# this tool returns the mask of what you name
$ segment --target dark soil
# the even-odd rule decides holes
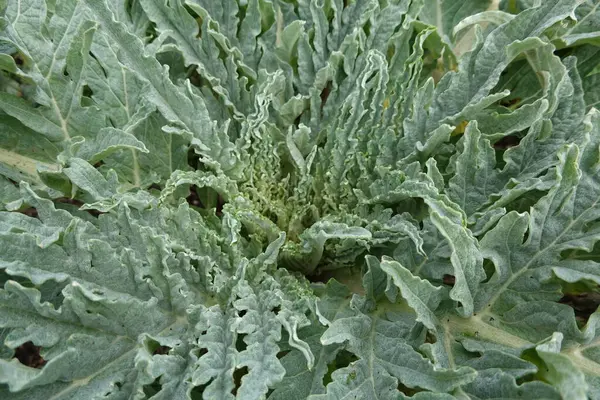
[[[574,309],[577,320],[581,323],[586,323],[592,313],[594,313],[600,304],[600,293],[592,293],[566,294],[561,298],[560,303],[569,305]]]
[[[29,341],[15,349],[15,357],[24,365],[34,368],[41,368],[46,364],[46,360],[43,359],[40,354],[40,347],[35,345],[30,341]]]
[[[153,353],[153,355],[166,355],[171,349],[170,347],[166,346],[159,346]]]
[[[81,207],[84,203],[80,201],[73,199],[65,197],[54,199],[55,204],[56,203],[71,204],[77,207]],[[37,218],[38,214],[37,210],[33,207],[29,207],[20,211],[21,213],[26,215],[30,217]],[[102,212],[92,209],[84,210],[93,216],[98,217]]]
[[[455,280],[456,282],[455,276],[447,274],[446,273],[443,277],[443,284],[448,285],[453,287],[455,284]]]

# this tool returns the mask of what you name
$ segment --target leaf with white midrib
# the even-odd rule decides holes
[[[85,2],[99,22],[104,28],[106,33],[120,49],[119,57],[121,62],[138,75],[143,81],[148,82],[146,98],[155,105],[167,120],[186,131],[199,141],[197,145],[199,151],[219,162],[224,170],[229,170],[235,167],[237,162],[237,150],[229,140],[225,133],[216,128],[210,118],[203,99],[194,93],[189,82],[182,88],[172,83],[167,72],[155,58],[146,54],[142,41],[131,33],[124,24],[114,20],[106,5],[105,0],[86,0]]]
[[[217,65],[206,61],[217,57],[208,53],[203,47],[203,42],[211,40],[210,34],[198,39],[198,24],[188,13],[184,8],[179,0],[172,2],[168,8],[166,4],[152,0],[142,0],[141,4],[151,20],[157,24],[158,28],[176,41],[188,65],[197,65],[201,75],[211,82],[213,90],[220,95],[225,102],[229,103],[232,96],[224,85],[230,82],[237,83],[225,67],[225,63],[217,58]],[[236,52],[230,49],[232,55]],[[235,104],[238,108],[243,105]]]
[[[530,216],[511,213],[501,219],[498,226],[488,233],[481,242],[484,255],[489,254],[496,263],[501,263],[496,267],[505,270],[499,278],[503,280],[499,287],[494,278],[483,290],[481,294],[492,291],[494,294],[482,302],[485,297],[480,298],[479,308],[493,305],[508,288],[520,277],[531,269],[540,267],[557,257],[559,252],[568,249],[591,249],[596,241],[600,239],[600,234],[593,231],[586,233],[581,231],[584,226],[600,214],[600,186],[589,173],[586,165],[578,164],[594,162],[594,144],[597,140],[597,131],[600,124],[598,111],[591,113],[588,128],[592,131],[586,135],[592,142],[586,144],[580,155],[577,147],[572,145],[560,154],[561,163],[557,175],[557,184],[532,210]],[[524,244],[517,243],[518,247],[509,247],[507,254],[497,258],[498,244],[508,240],[520,240],[525,232],[527,222],[530,220],[529,237]],[[515,233],[506,232],[517,223],[518,223]],[[513,257],[519,257],[525,262],[512,262]],[[574,197],[575,192],[584,192],[585,196]],[[498,233],[504,235],[504,241],[497,238]],[[515,265],[519,269],[513,270],[511,265]],[[551,234],[546,233],[550,228]]]

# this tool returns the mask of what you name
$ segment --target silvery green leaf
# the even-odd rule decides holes
[[[486,204],[491,196],[502,189],[503,183],[499,176],[499,172],[496,168],[495,153],[489,141],[483,138],[475,121],[468,125],[463,138],[463,152],[456,158],[455,174],[449,181],[449,194],[452,200],[458,204],[467,214],[471,218],[473,214]]]
[[[159,201],[164,201],[170,196],[178,192],[181,186],[187,186],[188,190],[184,192],[189,194],[189,185],[194,185],[199,188],[210,188],[214,190],[220,195],[227,198],[236,194],[237,190],[233,182],[224,176],[217,176],[210,174],[197,171],[190,171],[186,172],[179,170],[174,172],[167,181],[159,199]]]
[[[427,281],[414,276],[398,262],[388,259],[384,259],[380,265],[380,267],[392,280],[399,289],[402,296],[411,308],[417,313],[417,321],[421,322],[428,328],[434,330],[439,323],[436,318],[434,312],[444,297],[443,287],[435,287]]]
[[[550,399],[562,399],[561,395],[549,385],[538,381],[525,383],[520,385],[515,382],[514,378],[502,372],[494,371],[481,373],[481,380],[467,385],[464,390],[469,397],[475,399],[491,399],[494,393],[502,393],[506,398],[517,399],[541,398]]]
[[[93,164],[110,154],[121,149],[129,149],[132,151],[139,151],[143,153],[148,153],[149,151],[141,141],[137,140],[134,136],[123,131],[112,128],[103,128],[92,141],[86,141],[78,150],[78,156],[87,160]]]
[[[61,148],[50,140],[39,135],[39,133],[27,127],[16,119],[5,115],[0,123],[2,134],[2,148],[0,148],[0,172],[7,178],[18,182],[22,180],[40,183],[41,179],[38,174],[38,168],[43,167],[48,170],[57,170],[61,167],[56,161]]]
[[[467,17],[462,20],[454,27],[453,32],[454,35],[466,28],[470,27],[471,25],[478,24],[490,23],[496,25],[501,25],[508,22],[514,18],[514,15],[502,11],[496,10],[488,10]]]
[[[370,240],[372,236],[370,231],[361,227],[352,227],[342,223],[327,221],[323,221],[313,225],[302,233],[300,237],[301,242],[297,245],[291,244],[287,247],[285,247],[282,256],[289,267],[302,269],[305,273],[309,273],[313,271],[323,256],[326,242],[332,240],[338,240],[344,243],[356,246]]]
[[[137,126],[133,127],[123,136],[129,139],[135,146],[139,146],[140,150],[133,147],[120,146],[108,156],[104,158],[100,170],[105,173],[112,169],[117,173],[119,180],[127,189],[134,188],[145,188],[154,183],[162,184],[170,177],[173,172],[186,169],[186,160],[189,143],[186,138],[175,133],[165,132],[161,130],[165,120],[157,113],[153,113],[142,120]],[[142,151],[145,147],[146,151]]]
[[[270,396],[269,399],[283,399],[292,396],[304,398],[317,394],[322,394],[326,391],[324,380],[331,363],[335,363],[336,356],[342,348],[340,344],[332,344],[324,347],[319,340],[326,328],[320,324],[314,323],[298,331],[299,337],[306,341],[315,357],[315,362],[313,368],[308,368],[301,352],[292,348],[280,361],[286,370],[286,376]],[[322,322],[335,320],[348,312],[348,289],[332,279],[326,286],[322,285],[315,290],[322,295],[317,301],[317,314]]]
[[[124,24],[114,21],[105,1],[86,3],[92,14],[104,28],[110,40],[121,48],[119,61],[135,73],[146,85],[145,95],[149,102],[155,105],[161,113],[168,121],[192,136],[192,144],[209,160],[219,162],[222,169],[228,171],[236,166],[236,150],[225,135],[211,122],[203,99],[196,94],[188,83],[183,86],[175,86],[157,60],[146,55],[141,40],[133,35]]]
[[[37,287],[27,288],[14,281],[6,282],[3,295],[6,305],[2,307],[2,326],[12,332],[5,342],[14,348],[29,340],[43,347],[51,368],[22,374],[24,365],[2,360],[2,382],[10,382],[11,390],[23,390],[31,399],[45,396],[35,388],[42,384],[50,396],[87,396],[98,391],[113,392],[119,387],[132,395],[143,392],[146,385],[163,376],[156,390],[158,398],[189,395],[192,388],[187,382],[195,381],[196,371],[211,358],[211,351],[199,359],[194,354],[206,344],[201,335],[197,344],[194,326],[207,330],[207,335],[218,327],[217,314],[235,328],[232,338],[246,334],[247,350],[235,352],[233,368],[247,367],[251,374],[261,376],[242,385],[241,390],[253,399],[283,377],[284,370],[275,356],[283,322],[291,318],[303,323],[293,312],[288,292],[299,286],[294,277],[277,274],[277,280],[264,275],[265,268],[277,258],[277,246],[253,262],[242,262],[239,270],[229,270],[237,284],[216,287],[208,277],[216,259],[221,266],[227,266],[218,245],[210,236],[215,234],[187,206],[167,212],[156,209],[136,211],[122,204],[117,215],[107,215],[100,219],[98,227],[54,208],[50,200],[41,199],[25,188],[25,199],[37,207],[44,224],[34,228],[36,219],[31,218],[31,233],[20,233],[9,227],[12,213],[0,216],[7,227],[0,234],[4,249],[9,249],[10,257],[3,257],[0,267],[14,276],[24,277],[39,287],[52,282],[60,284],[56,298],[47,298]],[[232,296],[229,310],[224,313],[219,308],[192,310],[192,305],[202,301],[212,290],[221,292],[220,296]],[[186,225],[204,239],[183,234],[178,228]],[[271,308],[285,305],[289,310],[278,318]],[[154,354],[159,345],[171,349],[164,355]],[[267,363],[262,348],[274,351]],[[33,335],[26,332],[42,325],[46,328]],[[51,233],[53,229],[61,229],[61,239]],[[198,269],[189,268],[191,259],[196,260]],[[85,353],[85,361],[73,362]],[[37,243],[40,239],[46,242],[41,248]],[[77,385],[82,378],[88,385]],[[305,313],[300,306],[297,313]]]
[[[588,387],[585,381],[584,374],[576,367],[575,363],[566,356],[560,353],[563,336],[559,333],[555,333],[546,341],[538,344],[535,348],[535,352],[531,351],[526,354],[532,354],[533,362],[538,363],[540,372],[547,382],[551,382],[558,390],[561,394],[563,398],[584,399],[588,398],[587,393]]]
[[[491,0],[479,0],[469,1],[462,4],[447,0],[435,1],[437,0],[425,0],[422,13],[419,16],[423,21],[436,27],[444,41],[450,44],[454,43],[455,28],[462,21],[469,16],[483,12],[489,7],[492,2]]]
[[[0,206],[4,210],[11,210],[18,209],[21,204],[17,205],[21,197],[18,188],[11,182],[7,179],[0,175],[0,193],[2,193],[0,196]]]
[[[405,385],[443,392],[474,379],[475,375],[470,368],[462,368],[455,370],[438,369],[425,359],[407,343],[396,338],[411,329],[415,321],[401,310],[387,309],[375,310],[371,313],[364,313],[358,310],[352,315],[333,321],[320,340],[325,345],[336,343],[347,343],[346,348],[360,358],[345,368],[338,370],[332,375],[333,383],[328,386],[327,398],[337,398],[349,394],[377,398],[387,398],[396,392],[398,381]]]
[[[598,184],[589,172],[589,167],[594,164],[597,151],[594,144],[597,139],[595,132],[598,128],[598,114],[594,111],[589,116],[587,124],[586,142],[582,150],[574,145],[564,149],[559,155],[560,163],[556,178],[556,184],[549,192],[531,211],[530,215],[512,212],[503,217],[495,228],[487,233],[482,242],[483,254],[494,262],[497,269],[495,277],[486,285],[481,288],[479,308],[491,305],[490,312],[501,296],[507,296],[513,284],[521,284],[517,278],[545,265],[559,255],[560,251],[571,249],[591,249],[597,239],[595,230],[582,230],[585,224],[595,219],[598,212],[594,194],[598,189]],[[508,252],[498,252],[500,242],[493,243],[495,235],[503,231],[507,234],[506,238],[514,243]],[[533,288],[526,285],[518,290],[518,294],[511,303]],[[546,229],[551,229],[556,239],[549,241],[544,240]],[[577,201],[572,195],[574,191],[586,194]],[[523,243],[523,234],[529,229],[529,237]],[[493,296],[485,294],[493,287]],[[517,261],[521,256],[524,263]]]
[[[69,167],[65,168],[64,172],[73,183],[91,195],[92,199],[96,201],[104,200],[112,197],[116,190],[116,181],[109,182],[102,174],[86,161],[79,158],[71,158]]]
[[[571,14],[577,3],[573,0],[545,1],[538,7],[526,10],[507,23],[500,26],[484,38],[479,38],[478,43],[472,52],[462,58],[460,64],[458,73],[449,73],[445,75],[435,90],[435,103],[430,112],[432,115],[428,126],[432,128],[439,126],[439,122],[453,120],[468,111],[480,109],[486,105],[494,102],[508,94],[489,94],[490,90],[494,87],[502,72],[511,61],[522,52],[539,46],[544,43],[535,39],[554,23],[562,20]]]
[[[92,137],[104,124],[104,116],[94,107],[83,107],[80,100],[85,82],[85,67],[95,28],[94,24],[84,22],[82,7],[67,2],[54,14],[48,15],[45,1],[29,1],[17,4],[10,2],[7,6],[5,14],[6,26],[4,33],[5,39],[19,49],[25,59],[29,77],[35,84],[37,89],[31,100],[4,92],[0,96],[0,108],[15,120],[7,116],[3,118],[12,128],[2,130],[3,145],[0,151],[4,159],[3,164],[11,166],[10,171],[3,171],[4,175],[12,178],[21,175],[18,179],[39,183],[40,179],[36,171],[38,167],[57,170],[56,154],[67,148],[71,139],[77,136]],[[24,137],[14,145],[15,134]]]
[[[437,0],[139,0],[0,0],[0,397],[10,399],[347,399],[600,399],[600,313],[597,309],[600,257],[599,150],[597,1],[586,0],[451,1]]]
[[[238,77],[234,64],[241,61],[240,49],[234,47],[225,50],[229,55],[223,60],[219,54],[218,48],[226,43],[224,37],[210,27],[211,14],[201,13],[207,18],[200,30],[197,23],[184,7],[183,1],[158,2],[151,0],[139,2],[152,22],[156,24],[160,32],[176,41],[178,50],[182,52],[186,66],[193,65],[198,66],[198,71],[210,83],[211,89],[219,95],[219,100],[236,111],[245,111],[247,97],[244,86],[248,79],[244,77]],[[230,0],[225,3],[235,10],[239,6]],[[248,14],[246,19],[261,22],[255,16]],[[259,2],[252,2],[249,10],[256,8]],[[234,27],[229,28],[238,30],[237,20]],[[240,37],[246,37],[244,33],[240,31]],[[190,6],[197,6],[194,2],[190,2]],[[198,40],[200,33],[202,37]]]
[[[473,311],[474,294],[483,278],[482,260],[477,241],[473,237],[470,231],[464,227],[464,220],[463,211],[458,211],[458,207],[444,195],[437,192],[431,183],[426,181],[420,182],[408,180],[399,184],[393,189],[389,188],[393,180],[384,184],[376,181],[372,186],[373,202],[379,202],[388,203],[397,201],[404,198],[421,197],[430,209],[430,215],[431,221],[447,241],[450,249],[450,260],[456,279],[456,284],[450,293],[450,297],[460,303],[463,315],[470,315]]]
[[[577,57],[577,68],[582,81],[582,86],[584,90],[584,98],[588,108],[598,104],[598,90],[596,89],[600,83],[598,73],[598,66],[597,55],[600,50],[598,46],[588,45],[582,45],[574,48],[571,55]]]
[[[559,29],[560,40],[567,46],[579,45],[584,43],[588,43],[596,45],[600,44],[600,37],[597,30],[600,29],[600,11],[598,7],[598,3],[592,0],[582,1],[582,4],[575,10],[574,19],[571,23],[565,23],[565,29]]]

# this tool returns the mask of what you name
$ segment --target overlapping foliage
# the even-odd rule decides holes
[[[600,99],[600,3],[596,0],[492,1],[488,0],[2,0],[0,27],[0,253],[0,397],[4,399],[453,399],[600,399],[600,313],[584,313],[569,299],[598,298],[600,274],[600,113],[594,108]],[[37,366],[18,357],[24,347],[39,349]]]

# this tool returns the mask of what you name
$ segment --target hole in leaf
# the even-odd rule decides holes
[[[247,367],[244,366],[244,367],[236,369],[233,374],[234,381],[235,385],[234,389],[232,389],[232,394],[237,397],[237,392],[240,386],[241,386],[242,378],[246,375],[247,375],[249,371]]]
[[[247,312],[247,310],[242,310],[238,312],[238,316],[241,318],[245,316]]]
[[[155,355],[166,355],[171,349],[171,347],[161,345],[154,350],[152,354]]]
[[[430,332],[428,331],[426,334],[425,339],[425,343],[433,344],[437,342],[437,340],[435,336]]]
[[[321,110],[324,107],[331,92],[332,87],[332,83],[330,82],[328,82],[327,86],[323,89],[320,96],[321,100]]]
[[[100,63],[97,57],[90,51],[89,54],[90,58],[96,61],[96,65],[101,71],[104,77],[108,77],[108,75],[106,72],[106,71],[102,65],[102,63]]]
[[[185,6],[185,10],[194,18],[201,18],[201,16],[197,13],[190,7],[189,6]],[[197,22],[200,22],[201,24],[202,20],[201,20]]]
[[[217,215],[221,215],[222,208],[225,202],[221,195],[217,192],[211,188],[203,187],[199,188],[193,184],[190,188],[190,192],[186,200],[190,205],[196,207],[209,210],[215,209]]]
[[[145,343],[146,343],[146,347],[149,352],[154,355],[161,354],[168,354],[168,353],[171,349],[171,347],[165,346],[156,341],[151,339],[147,339]]]
[[[88,85],[84,85],[82,91],[82,95],[89,98],[93,96],[93,91]]]
[[[154,183],[152,184],[148,187],[149,192],[151,190],[153,190],[162,191],[162,187],[156,183]]]
[[[537,374],[533,373],[532,374],[528,374],[520,378],[516,379],[516,382],[519,387],[525,383],[535,381],[537,380],[536,377]]]
[[[114,394],[120,391],[120,390],[123,385],[122,383],[117,381],[118,382],[114,382],[110,391],[106,392],[104,395],[104,397],[109,397],[113,396],[114,398]]]
[[[195,185],[191,185],[193,186],[190,186],[190,192],[186,200],[187,201],[189,205],[200,208],[204,208],[204,206],[200,199],[200,198],[197,192],[197,188]]]
[[[225,203],[225,200],[219,195],[217,199],[217,201],[216,212],[217,216],[221,216],[222,214],[223,207]]]
[[[278,217],[275,213],[270,210],[266,210],[263,215],[264,215],[272,222],[276,225],[278,224]]]
[[[190,149],[187,156],[188,163],[191,167],[195,169],[199,169],[200,161],[200,156],[195,152],[193,148],[190,147]]]
[[[563,259],[589,260],[594,260],[597,258],[597,254],[600,254],[600,242],[597,242],[593,249],[589,252],[584,250],[578,249],[571,249],[563,250],[560,254],[560,258]]]
[[[210,381],[202,385],[194,387],[190,392],[190,396],[192,400],[203,400],[204,398],[203,393],[206,388],[212,381]]]
[[[364,31],[367,37],[369,37],[370,36],[371,24],[369,20],[368,20],[363,27],[363,31]]]
[[[148,22],[145,33],[144,37],[145,36],[150,39],[149,43],[150,42],[154,41],[157,37],[158,36],[157,32],[156,25],[154,22],[150,22],[149,24]]]
[[[206,91],[210,91],[215,100],[219,97],[214,91],[208,81],[205,79],[198,73],[197,68],[193,67],[187,71],[187,76],[191,84],[196,87],[205,89]]]
[[[404,394],[411,397],[416,394],[420,392],[422,392],[422,390],[417,388],[411,388],[407,386],[406,386],[401,382],[399,382],[398,386],[398,390]]]
[[[34,285],[39,290],[40,294],[40,299],[42,303],[47,302],[52,304],[57,311],[63,303],[64,299],[62,292],[65,286],[64,282],[58,282],[51,280],[45,282],[40,285]],[[23,285],[27,287],[27,284]]]
[[[487,283],[492,277],[495,273],[495,266],[491,260],[487,259],[484,258],[483,262],[483,266],[484,272],[486,275],[486,277],[482,283]]]
[[[46,360],[41,357],[40,352],[41,347],[34,345],[30,340],[15,349],[15,353],[14,357],[22,364],[34,368],[40,369],[46,364]]]
[[[502,150],[517,146],[520,142],[520,138],[514,135],[508,135],[493,144],[493,147],[497,150]]]
[[[247,346],[247,345],[244,341],[245,336],[246,338],[246,334],[238,334],[238,336],[236,342],[236,350],[239,352],[246,350]]]
[[[248,6],[247,2],[239,2],[241,3],[238,9],[238,17],[241,22],[245,17]]]
[[[284,350],[277,353],[277,358],[280,359],[284,357],[289,353],[290,353],[290,350]]]
[[[159,375],[152,383],[148,385],[144,385],[143,387],[143,391],[147,399],[155,395],[162,390],[162,386],[160,383],[160,377]]]
[[[32,207],[31,207],[18,211],[21,213],[28,216],[33,218],[37,218],[38,217],[38,213],[36,208]]]
[[[443,279],[443,283],[452,287],[455,285],[456,278],[455,277],[455,276],[448,274],[444,274]]]
[[[323,271],[318,268],[322,265],[327,265],[326,262],[321,262],[312,274],[305,276],[311,282],[318,282],[327,283],[332,279],[334,279],[341,284],[346,285],[351,292],[348,296],[348,298],[352,296],[352,292],[363,295],[365,293],[362,284],[362,276],[363,274],[361,268],[357,266],[345,267]],[[363,256],[359,255],[356,260],[362,260]]]
[[[559,303],[568,305],[574,309],[575,315],[578,322],[583,325],[587,322],[592,313],[596,311],[600,305],[600,294],[591,292],[592,293],[566,293],[559,301]]]
[[[327,372],[323,378],[323,384],[326,386],[333,381],[331,376],[334,371],[338,369],[347,367],[353,362],[359,359],[352,353],[346,350],[342,350],[337,353],[336,357],[333,362],[329,363]]]
[[[303,116],[302,112],[301,114],[297,116],[293,123],[293,126],[297,128],[297,126],[298,128],[302,119],[302,114]]]
[[[71,198],[65,197],[61,197],[54,200],[58,204],[67,204],[72,205],[78,208],[80,208],[84,203],[78,200]],[[87,209],[86,212],[95,217],[97,217],[102,214],[105,212],[101,212],[97,210],[91,209]],[[99,167],[102,164],[98,163],[99,165],[95,165],[95,167]]]
[[[0,271],[0,280],[3,282],[7,282],[5,281],[11,280],[18,283],[22,286],[26,288],[40,288],[35,285],[28,279],[24,277],[14,276],[8,274],[3,271]]]
[[[503,99],[499,101],[499,104],[504,107],[514,109],[518,108],[522,100],[521,98],[517,97],[509,97]]]
[[[250,233],[250,232],[246,226],[247,225],[242,225],[242,227],[240,230],[240,236],[244,238],[249,238],[253,236]]]

